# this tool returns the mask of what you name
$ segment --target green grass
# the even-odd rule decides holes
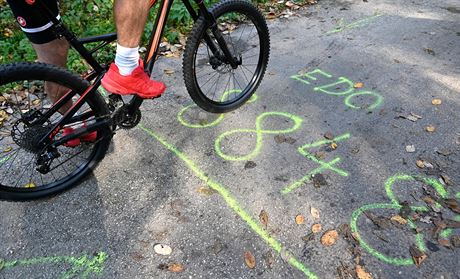
[[[72,1],[61,1],[61,14],[64,22],[78,37],[82,37],[107,33],[114,32],[115,28],[112,13],[112,0],[74,0]],[[17,61],[34,61],[36,56],[29,42],[18,26],[10,9],[4,0],[0,0],[0,36],[0,64],[9,63]],[[178,43],[181,34],[187,34],[191,29],[193,22],[185,7],[181,1],[176,0],[173,4],[168,19],[167,25],[164,32],[164,37],[171,43]],[[68,68],[74,71],[82,73],[89,69],[85,63],[75,51],[71,50],[68,62]],[[102,51],[98,51],[97,61],[106,62],[113,60],[114,54],[114,48],[106,48]],[[142,42],[146,42],[153,26],[154,16],[158,7],[151,11]],[[252,0],[264,8],[275,5],[276,1],[271,3],[266,0]],[[205,0],[208,7],[219,1],[217,0]]]

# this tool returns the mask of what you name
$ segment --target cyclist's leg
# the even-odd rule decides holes
[[[38,61],[45,63],[54,65],[65,68],[66,66],[69,47],[68,42],[64,39],[55,39],[47,43],[39,44],[31,43],[37,55]],[[50,82],[45,82],[45,92],[47,92],[48,97],[53,103],[57,101],[61,96],[67,92],[67,89],[62,87],[57,84]],[[62,113],[65,113],[71,107],[72,103],[68,102],[58,110]]]
[[[39,12],[35,6],[28,5],[25,0],[7,0],[20,27],[31,42],[34,49],[37,55],[38,61],[45,63],[56,65],[64,68],[66,65],[69,46],[66,40],[62,39],[57,39],[55,34],[52,30],[52,23],[43,15]],[[67,91],[53,83],[47,82],[45,85],[45,90],[48,94],[48,98],[54,103]],[[53,13],[59,18],[58,4],[56,0],[43,0]],[[70,108],[71,104],[70,102],[60,109],[61,114]]]
[[[110,92],[120,94],[136,94],[143,98],[151,98],[156,97],[163,93],[165,89],[165,85],[161,82],[151,80],[143,70],[142,65],[139,65],[139,55],[138,51],[140,39],[143,33],[149,10],[150,3],[149,0],[116,0],[114,4],[114,13],[117,31],[118,40],[115,64],[112,64],[108,72],[102,80],[102,85]]]

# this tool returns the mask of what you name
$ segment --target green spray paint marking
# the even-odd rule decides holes
[[[328,168],[322,166],[310,172],[305,176],[286,187],[281,191],[282,195],[287,194],[300,187],[306,183],[311,181],[312,177],[313,176],[328,169]],[[340,158],[336,158],[330,162],[326,162],[329,167],[332,166],[337,163],[341,160]]]
[[[177,116],[178,121],[183,125],[183,126],[191,128],[206,128],[215,126],[219,124],[224,118],[224,114],[219,114],[219,116],[213,121],[209,123],[197,124],[195,124],[191,123],[184,119],[183,115],[184,117],[185,112],[189,110],[190,108],[197,107],[197,105],[196,104],[192,104],[187,106],[180,110]],[[240,90],[235,89],[233,90],[225,91],[221,99],[221,101],[223,101],[227,95],[234,93],[239,93],[242,91]],[[256,101],[259,97],[255,94],[253,94],[249,100],[248,99],[247,103],[251,103]]]
[[[73,266],[58,277],[58,278],[63,279],[75,278],[80,274],[79,278],[86,279],[92,274],[97,276],[101,274],[103,270],[103,265],[107,258],[107,254],[104,252],[100,252],[92,258],[86,255],[80,257],[64,256],[60,256],[42,257],[30,259],[22,260],[6,261],[1,265],[5,270],[10,269],[15,267],[36,265],[51,264],[60,264],[65,263],[70,264]],[[0,259],[0,265],[2,262]]]
[[[238,202],[224,186],[208,177],[208,175],[197,166],[197,164],[174,146],[152,131],[146,128],[141,123],[140,128],[162,144],[166,148],[184,162],[187,166],[197,177],[205,182],[207,186],[219,193],[220,195],[231,209],[242,219],[246,222],[253,231],[257,234],[273,249],[278,253],[283,255],[283,258],[288,259],[288,263],[301,271],[309,278],[319,278],[291,254],[291,253],[286,250],[280,242],[275,239],[265,230],[240,206]]]
[[[346,25],[337,27],[334,29],[326,33],[326,35],[328,35],[338,33],[343,31],[346,30],[365,26],[377,18],[383,15],[381,14],[374,14],[376,15],[372,16],[362,19],[356,21]]]
[[[221,157],[226,160],[233,161],[239,161],[248,160],[253,158],[258,155],[262,147],[262,139],[264,134],[281,134],[290,133],[295,131],[300,128],[303,120],[299,117],[295,115],[284,112],[266,112],[259,115],[256,120],[256,129],[240,129],[232,130],[225,132],[218,136],[215,142],[215,149],[217,154]],[[228,155],[223,152],[221,147],[221,143],[223,139],[229,136],[238,133],[252,133],[256,134],[256,142],[254,150],[249,153],[249,154],[241,156],[236,156]],[[294,122],[294,125],[290,128],[282,130],[264,130],[262,127],[262,123],[266,117],[276,117],[278,116],[288,118]]]
[[[303,78],[305,78],[305,77],[312,80],[317,80],[317,78],[312,74],[320,74],[328,78],[330,78],[333,76],[319,69],[316,69],[312,71],[304,74],[296,75],[291,76],[292,79],[297,80],[304,83],[309,84],[311,82]]]
[[[310,144],[306,144],[298,148],[299,153],[316,163],[320,165],[320,167],[310,172],[305,176],[286,187],[280,192],[283,194],[287,194],[308,182],[311,181],[312,176],[326,170],[331,170],[335,172],[344,177],[346,177],[349,175],[346,171],[339,168],[333,166],[342,160],[338,157],[329,162],[326,162],[318,159],[312,154],[306,151],[308,149],[331,144],[331,143],[343,141],[350,138],[350,134],[347,133],[342,135],[338,136],[331,140],[321,140]]]
[[[397,265],[410,265],[414,264],[412,258],[396,258],[387,256],[377,251],[364,241],[358,232],[357,221],[363,212],[373,209],[379,209],[383,208],[388,209],[394,209],[398,210],[402,207],[399,200],[396,197],[393,192],[393,185],[398,181],[420,181],[429,186],[433,187],[440,196],[442,198],[447,198],[448,194],[443,185],[435,179],[418,176],[414,176],[403,174],[397,174],[387,179],[385,186],[386,193],[392,203],[390,204],[378,204],[380,203],[366,205],[354,211],[351,220],[351,224],[352,232],[357,233],[357,238],[361,245],[363,247],[372,255],[381,260],[387,263]],[[426,247],[423,238],[423,234],[417,232],[416,237],[416,244],[419,249],[426,252]],[[412,211],[425,212],[429,211],[428,206],[411,206]],[[453,231],[452,229],[445,229],[440,234],[441,237],[446,238],[450,236]],[[408,224],[410,228],[414,230],[416,229],[416,225],[412,220],[408,219]],[[453,220],[460,221],[460,215],[456,215]],[[438,203],[434,204],[438,209],[442,206]]]
[[[414,260],[410,257],[406,258],[396,257],[391,257],[383,254],[379,252],[373,248],[363,239],[358,231],[357,222],[359,218],[365,211],[375,209],[392,209],[399,210],[401,207],[401,205],[393,204],[368,204],[370,205],[365,205],[359,208],[352,213],[351,221],[350,226],[355,238],[359,241],[361,247],[362,247],[369,253],[380,260],[386,263],[396,265],[412,265]],[[424,245],[420,245],[420,241],[417,241],[417,245],[419,249],[423,251],[425,250]],[[419,240],[423,238],[418,232],[415,238]],[[413,222],[408,222],[409,226],[414,229],[415,229]]]
[[[350,80],[344,77],[339,77],[337,81],[333,83],[314,88],[313,90],[316,91],[320,91],[327,94],[332,95],[340,96],[341,95],[345,95],[350,93],[354,91],[354,83]],[[338,85],[346,85],[346,89],[344,91],[340,91],[340,92],[328,90],[330,88],[335,89],[341,87]]]
[[[351,94],[346,97],[344,101],[345,105],[353,109],[360,109],[363,107],[355,106],[351,101],[351,99],[356,96],[361,96],[365,95],[372,96],[376,99],[375,100],[373,104],[367,107],[368,110],[372,110],[380,106],[383,101],[383,97],[381,95],[374,92],[368,91],[364,91],[360,92],[356,92]]]
[[[415,181],[416,179],[420,180],[427,185],[433,187],[442,198],[447,198],[448,192],[444,189],[443,185],[436,180],[431,178],[422,177],[407,175],[394,175],[388,179],[385,183],[385,189],[388,197],[389,197],[393,204],[401,204],[395,196],[392,189],[395,182],[398,181]],[[424,206],[415,206],[415,211],[429,211],[428,207]],[[437,203],[436,205],[439,209],[442,206]]]
[[[370,91],[356,91],[353,81],[345,77],[339,77],[335,82],[324,85],[314,87],[313,89],[314,91],[336,96],[343,96],[347,95],[344,100],[344,104],[348,107],[354,109],[360,109],[367,108],[368,110],[372,110],[380,106],[383,102],[383,98],[380,94]],[[330,74],[325,72],[320,69],[314,69],[313,71],[302,74],[296,75],[291,76],[292,79],[296,80],[308,85],[311,83],[310,80],[316,81],[318,78],[314,75],[321,75],[327,78],[331,78],[333,76]],[[352,99],[357,96],[369,96],[375,98],[374,102],[370,105],[365,107],[361,107],[354,104],[352,101]]]
[[[4,163],[10,159],[10,155],[6,155],[8,156],[4,156],[4,157],[0,159],[0,165],[4,164]]]

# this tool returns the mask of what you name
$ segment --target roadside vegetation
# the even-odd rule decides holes
[[[61,11],[62,19],[68,27],[80,37],[102,34],[116,31],[114,25],[112,18],[112,0],[75,0],[73,1],[63,0],[61,4]],[[12,14],[5,0],[0,0],[0,64],[9,63],[17,61],[33,61],[37,58],[28,40],[21,31]],[[175,1],[172,7],[164,34],[163,44],[161,50],[165,55],[176,56],[184,45],[186,35],[190,30],[193,24],[193,21],[181,1]],[[305,5],[316,3],[316,0],[279,1],[261,0],[253,0],[266,15],[269,20],[278,17],[288,17],[293,14],[296,10]],[[76,52],[72,51],[69,56],[68,66],[71,70],[76,71],[81,73],[87,70],[85,63]],[[98,53],[98,58],[108,62],[113,59],[113,48],[108,48]],[[153,19],[157,9],[153,9],[146,27],[146,31],[143,40],[145,42],[150,31],[153,27]],[[213,4],[218,2],[218,0],[205,0],[209,7]]]

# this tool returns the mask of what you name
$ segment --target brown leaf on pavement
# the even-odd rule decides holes
[[[245,264],[251,269],[255,268],[256,264],[256,260],[252,253],[249,251],[245,251],[244,256]]]
[[[452,236],[451,237],[451,242],[453,246],[457,248],[460,247],[460,236],[456,235]]]
[[[321,239],[321,243],[325,246],[330,246],[334,244],[337,240],[338,238],[338,234],[336,230],[328,230],[322,235]]]
[[[334,137],[332,133],[330,132],[326,132],[324,135],[325,138],[329,140],[332,140]]]
[[[358,82],[354,84],[354,88],[358,88],[356,89],[364,87],[364,83],[360,82]]]
[[[440,99],[433,99],[432,101],[432,105],[441,105],[442,104],[442,100]]]
[[[313,207],[311,207],[310,210],[310,212],[313,218],[315,219],[319,219],[320,217],[320,215],[319,210]]]
[[[435,126],[431,125],[429,125],[425,127],[425,130],[428,132],[434,132],[436,130]]]
[[[300,214],[296,216],[295,219],[296,224],[299,225],[304,224],[305,220],[304,216]]]
[[[168,265],[168,270],[175,273],[179,273],[184,271],[185,269],[183,265],[179,263],[171,263],[169,264]]]
[[[275,261],[275,259],[273,255],[269,250],[268,252],[263,255],[263,257],[267,266],[267,267],[271,269]]]
[[[262,209],[259,215],[259,219],[261,223],[267,227],[269,218],[267,213],[266,211]]]
[[[434,56],[435,54],[434,50],[430,48],[424,48],[424,51],[428,53],[429,54]]]
[[[451,248],[451,245],[449,239],[439,239],[438,242],[441,246],[443,246],[447,248]]]
[[[356,274],[358,279],[372,279],[372,276],[367,272],[365,270],[362,266],[358,265],[356,265]]]
[[[398,223],[403,225],[407,224],[407,220],[402,217],[399,215],[395,215],[391,217],[390,220],[393,221],[397,222]]]
[[[367,211],[368,212],[364,212],[365,216],[373,222],[373,224],[380,228],[385,229],[391,227],[391,224],[389,219],[385,217],[379,216]]]
[[[322,225],[318,223],[319,224],[313,224],[311,228],[311,231],[316,234],[317,233],[319,233],[322,229]]]
[[[425,166],[424,162],[422,161],[424,160],[417,160],[416,163],[417,167],[422,168],[426,167]]]
[[[206,196],[210,196],[218,192],[216,191],[215,190],[205,186],[202,186],[198,188],[197,191],[199,193]]]
[[[460,207],[458,201],[455,199],[449,198],[451,199],[445,199],[444,201],[448,208],[452,211],[456,213],[460,214]]]
[[[414,245],[412,245],[409,249],[409,251],[413,259],[414,262],[418,267],[427,257],[428,256]]]

